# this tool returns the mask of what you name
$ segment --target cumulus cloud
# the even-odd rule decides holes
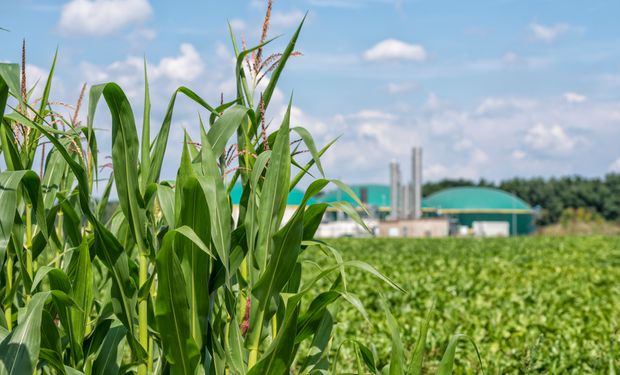
[[[419,62],[427,59],[427,53],[424,47],[420,45],[407,43],[396,39],[386,39],[376,44],[372,47],[364,52],[363,58],[368,61],[399,61],[397,60],[414,61]]]
[[[568,135],[564,129],[559,125],[555,125],[547,126],[541,123],[538,123],[527,131],[524,141],[532,149],[542,153],[557,156],[565,155],[573,151],[577,142],[575,139]]]
[[[90,35],[99,36],[108,35],[129,25],[140,24],[150,17],[153,12],[148,0],[72,0],[63,6],[59,22],[59,27],[61,31],[67,34],[79,36],[84,35]]]
[[[609,172],[616,173],[620,173],[620,158],[617,158],[616,160],[611,163],[608,169]]]
[[[202,73],[204,66],[201,58],[195,47],[191,44],[187,43],[183,43],[180,47],[181,55],[174,57],[169,57],[163,58],[155,69],[154,74],[164,76],[182,81],[190,81],[198,77]]]
[[[231,20],[230,21],[230,26],[236,31],[244,31],[247,27],[246,22],[241,19],[236,18]]]
[[[395,82],[392,82],[388,83],[387,88],[388,93],[393,94],[399,94],[409,92],[415,89],[416,87],[415,83],[411,82],[405,82],[399,83]]]
[[[488,97],[483,99],[476,109],[476,114],[481,115],[491,115],[504,114],[508,111],[520,111],[532,109],[536,106],[536,102],[533,100],[528,98],[508,97]]]
[[[527,155],[527,153],[521,150],[514,150],[512,153],[512,157],[517,160],[521,160],[525,158]]]
[[[188,43],[184,43],[179,46],[180,54],[176,56],[163,57],[158,63],[148,65],[149,79],[155,83],[160,82],[168,85],[175,86],[181,83],[186,84],[195,80],[200,76],[204,69],[204,63],[200,55],[194,46]],[[144,62],[143,58],[135,56],[131,56],[124,60],[114,62],[104,67],[94,64],[85,62],[81,64],[81,71],[86,81],[91,83],[108,81],[113,80],[121,85],[126,92],[130,97],[134,97],[142,92]]]
[[[544,25],[536,23],[532,23],[529,25],[529,29],[531,36],[534,40],[546,42],[551,42],[555,41],[558,37],[568,32],[570,29],[569,25],[564,23],[560,23],[552,25]]]
[[[271,14],[270,23],[271,26],[284,28],[299,25],[304,16],[304,13],[298,10],[293,10],[289,12],[276,11]]]
[[[564,99],[569,103],[581,103],[586,101],[588,98],[584,95],[573,92],[567,92],[563,94]]]

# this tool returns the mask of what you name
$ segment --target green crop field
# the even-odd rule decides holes
[[[620,302],[620,239],[613,237],[533,237],[477,240],[469,239],[414,240],[408,239],[342,239],[329,241],[341,250],[345,259],[359,259],[372,264],[407,290],[408,295],[383,286],[370,275],[352,270],[346,274],[349,288],[363,302],[374,326],[365,322],[360,313],[345,303],[340,306],[334,348],[344,340],[355,337],[371,348],[375,347],[380,362],[388,359],[391,345],[380,303],[383,295],[399,325],[406,354],[411,352],[418,337],[419,329],[433,300],[435,304],[428,335],[425,366],[428,371],[436,368],[451,335],[456,332],[470,335],[478,345],[486,373],[492,374],[507,373],[610,373],[610,358],[616,357],[619,336],[617,327]],[[474,373],[479,366],[473,345],[463,341],[458,346],[455,373]],[[339,362],[344,369],[354,363],[351,344],[342,346]]]

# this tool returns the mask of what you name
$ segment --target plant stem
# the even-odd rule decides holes
[[[10,295],[13,284],[13,278],[12,280],[13,272],[13,258],[7,252],[6,269],[6,294],[7,298]],[[10,332],[12,329],[12,299],[9,299],[7,305],[5,309],[5,319],[7,323],[7,328]]]
[[[59,210],[57,216],[57,234],[60,244],[63,244],[63,232],[62,228],[63,224],[63,212]],[[62,252],[62,249],[58,249],[57,252],[57,256],[55,262],[55,267],[60,269],[61,265],[61,261],[60,256]]]
[[[33,277],[33,271],[32,246],[32,206],[29,204],[27,204],[26,209],[26,271],[31,281]],[[30,291],[25,290],[27,303],[30,299]]]
[[[148,347],[148,327],[147,304],[147,300],[145,299],[139,302],[138,310],[139,326],[138,324],[139,332],[139,342],[148,354],[147,363],[151,363],[151,353]],[[146,256],[143,251],[140,251],[139,268],[139,286],[140,288],[146,283],[148,275],[147,276],[148,261]],[[142,363],[138,368],[138,375],[147,375],[147,365]]]
[[[250,350],[248,362],[248,369],[250,369],[256,364],[258,357],[258,352],[262,331],[264,316],[264,312],[262,309],[258,309],[256,318],[251,317],[250,325],[255,324],[255,328],[250,331],[250,338],[249,350]],[[253,303],[257,303],[257,301]]]
[[[271,326],[272,331],[272,340],[276,340],[275,339],[277,335],[277,318],[275,314],[274,315],[272,318],[272,323],[271,321],[272,327]]]

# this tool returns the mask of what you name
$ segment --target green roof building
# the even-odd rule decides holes
[[[429,217],[438,216],[449,216],[456,225],[471,227],[474,222],[495,222],[500,221],[507,222],[509,226],[509,234],[514,235],[531,234],[534,230],[533,219],[533,211],[530,205],[515,195],[498,189],[482,187],[458,187],[443,190],[431,195],[422,201],[422,210],[425,216]]]
[[[482,187],[458,187],[443,190],[429,196],[422,200],[422,207],[423,217],[448,216],[453,226],[472,227],[474,222],[504,222],[508,223],[510,235],[521,235],[533,233],[534,227],[534,213],[530,205],[513,194],[498,189]],[[371,215],[379,219],[386,219],[390,213],[390,185],[372,184],[365,185],[361,184],[350,186],[353,191],[367,207]],[[341,190],[337,189],[327,192],[316,200],[321,202],[347,201],[355,206],[354,200]],[[330,218],[336,220],[336,214],[332,211]]]

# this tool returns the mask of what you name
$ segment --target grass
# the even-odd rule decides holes
[[[596,236],[592,237],[539,237],[496,239],[453,239],[421,240],[393,239],[342,239],[329,242],[341,250],[344,259],[359,259],[373,264],[409,292],[405,295],[376,288],[376,282],[363,273],[348,273],[348,283],[356,286],[356,292],[367,308],[372,324],[366,323],[356,310],[343,304],[336,317],[343,323],[338,324],[335,335],[336,343],[355,336],[376,350],[382,364],[390,360],[391,341],[380,302],[384,297],[400,327],[404,347],[410,350],[415,346],[425,313],[434,301],[435,307],[431,317],[425,371],[435,371],[452,332],[460,332],[473,338],[480,350],[486,372],[492,374],[546,373],[588,374],[608,373],[617,356],[620,337],[618,330],[620,298],[620,238]],[[479,361],[472,346],[459,345],[454,373],[476,373]],[[350,369],[355,357],[350,346],[343,350],[340,363]]]

